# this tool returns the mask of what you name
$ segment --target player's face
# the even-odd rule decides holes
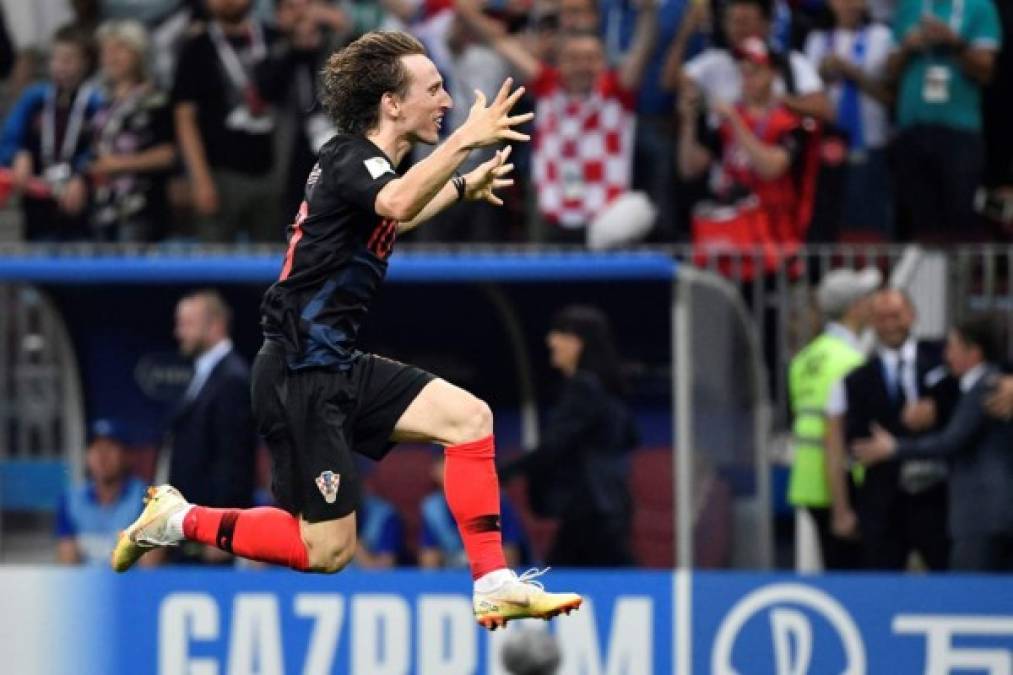
[[[590,35],[566,37],[559,56],[559,68],[561,80],[566,91],[571,94],[584,95],[588,94],[593,90],[594,85],[606,66],[604,53],[601,41]]]
[[[175,336],[180,348],[180,353],[187,358],[194,358],[204,351],[207,346],[210,323],[207,310],[199,298],[191,298],[180,302],[177,307],[175,321]]]
[[[125,459],[123,447],[116,441],[106,438],[99,438],[89,446],[86,455],[86,464],[90,476],[98,483],[105,483],[120,479],[124,472]]]
[[[769,28],[760,8],[753,4],[738,3],[727,6],[723,23],[725,34],[730,45],[739,46],[744,40],[750,37],[766,38]]]
[[[53,47],[49,65],[50,77],[57,86],[63,88],[74,88],[83,80],[87,67],[87,63],[84,55],[79,47],[73,44],[57,42]]]
[[[550,331],[547,336],[547,343],[550,353],[550,363],[552,367],[566,374],[571,374],[576,371],[579,361],[583,345],[581,339],[574,334],[561,331]]]
[[[417,141],[432,145],[438,142],[446,111],[452,107],[452,99],[443,86],[443,80],[433,62],[423,55],[415,54],[403,58],[410,77],[408,90],[400,104],[402,117],[400,123],[412,141]]]
[[[914,313],[902,295],[896,292],[884,291],[876,296],[873,306],[873,325],[878,339],[881,344],[892,349],[899,348],[908,338],[914,319]]]

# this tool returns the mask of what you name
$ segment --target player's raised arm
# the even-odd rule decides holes
[[[513,81],[509,77],[503,84],[494,100],[488,105],[483,93],[476,91],[476,99],[465,122],[427,158],[415,165],[400,178],[391,181],[377,193],[375,208],[377,214],[403,222],[409,222],[416,218],[431,201],[444,191],[439,201],[444,208],[453,202],[457,190],[448,185],[454,172],[467,157],[472,149],[507,141],[527,142],[530,137],[514,128],[531,120],[534,113],[510,116],[510,111],[524,93],[523,86],[511,91]],[[386,101],[380,105],[389,105]]]
[[[467,174],[455,178],[446,184],[412,221],[399,222],[398,232],[402,233],[413,229],[455,203],[462,200],[483,201],[499,206],[504,204],[495,191],[513,184],[513,179],[505,177],[513,170],[514,165],[506,163],[512,149],[510,145],[496,152],[494,156]]]

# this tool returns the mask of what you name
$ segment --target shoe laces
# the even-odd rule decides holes
[[[516,578],[517,582],[530,585],[544,591],[544,587],[542,583],[536,579],[550,571],[551,567],[546,567],[545,569],[541,570],[535,567],[527,570]]]

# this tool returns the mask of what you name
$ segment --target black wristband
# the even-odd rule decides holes
[[[464,177],[460,175],[455,175],[452,182],[458,193],[458,202],[463,201],[465,198],[467,185]]]

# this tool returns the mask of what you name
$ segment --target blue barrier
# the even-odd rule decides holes
[[[5,672],[21,675],[183,673],[231,674],[338,673],[450,675],[480,673],[500,675],[499,656],[505,635],[481,631],[472,622],[466,574],[401,571],[385,573],[349,572],[333,577],[302,575],[283,571],[247,572],[180,570],[139,571],[118,577],[102,570],[40,570],[0,568],[0,648]],[[560,675],[724,675],[931,674],[969,673],[1008,674],[1013,666],[1013,582],[1005,577],[848,575],[826,577],[727,573],[599,572],[552,571],[551,587],[578,590],[590,599],[581,611],[550,623],[565,658]],[[547,627],[543,622],[522,622],[533,627]]]
[[[80,254],[0,256],[0,281],[21,281],[53,284],[142,283],[269,283],[276,280],[281,269],[282,255],[280,251],[274,254],[218,253],[202,254],[155,253],[132,255]],[[654,252],[600,253],[479,253],[461,254],[396,253],[391,259],[388,279],[393,282],[493,282],[622,280],[627,281],[669,280],[674,277],[677,263],[667,255]]]

